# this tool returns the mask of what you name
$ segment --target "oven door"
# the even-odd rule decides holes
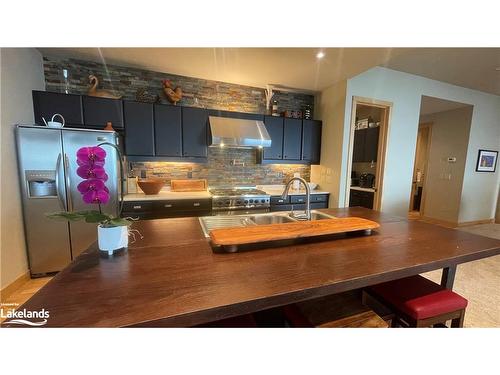
[[[266,208],[261,208],[247,209],[243,208],[241,209],[219,210],[213,210],[212,212],[212,216],[216,216],[235,215],[239,215],[258,214],[271,212],[269,207]]]

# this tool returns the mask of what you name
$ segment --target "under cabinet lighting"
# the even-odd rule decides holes
[[[322,51],[319,51],[316,55],[316,56],[318,59],[322,59],[325,55],[326,54]]]

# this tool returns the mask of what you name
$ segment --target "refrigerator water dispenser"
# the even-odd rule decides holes
[[[25,171],[26,175],[27,189],[29,198],[57,198],[57,190],[55,172],[54,170],[37,170],[35,171]]]

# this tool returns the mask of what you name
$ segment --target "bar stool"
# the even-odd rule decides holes
[[[416,275],[398,280],[387,282],[366,288],[363,292],[363,302],[375,310],[382,305],[387,307],[395,314],[390,327],[428,327],[433,326],[445,327],[445,323],[451,319],[451,327],[463,327],[463,323],[465,314],[465,310],[468,303],[466,299],[450,290],[444,288],[440,285],[433,282],[420,275]]]
[[[369,308],[363,305],[361,301],[361,293],[357,290],[319,298],[285,306],[282,308],[285,319],[291,327],[298,328],[311,328],[315,327],[322,328],[387,328],[388,324],[374,312]]]

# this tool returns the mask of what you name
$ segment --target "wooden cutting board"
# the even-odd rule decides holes
[[[262,242],[301,238],[343,233],[349,232],[375,229],[381,226],[377,223],[366,219],[355,217],[349,217],[347,218],[338,218],[277,224],[261,225],[246,227],[215,229],[210,232],[210,237],[214,245],[219,246],[225,246],[251,244]]]
[[[178,192],[204,191],[206,191],[208,186],[206,179],[188,179],[184,180],[171,180],[171,191]]]

